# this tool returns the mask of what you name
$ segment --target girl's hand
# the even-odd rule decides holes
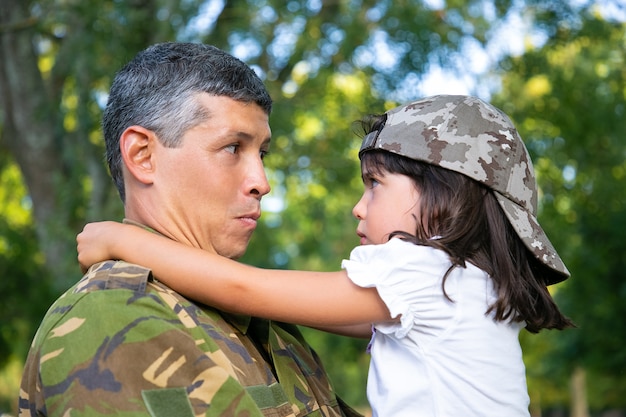
[[[90,223],[86,224],[82,232],[77,235],[77,245],[78,259],[82,272],[85,273],[90,266],[98,262],[112,258],[111,247],[114,243],[116,230],[123,226],[121,223],[109,221]]]

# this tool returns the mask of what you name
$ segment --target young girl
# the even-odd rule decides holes
[[[570,274],[536,220],[537,189],[532,164],[523,143],[508,117],[492,106],[476,98],[464,96],[435,96],[410,103],[364,121],[366,133],[360,152],[364,193],[354,208],[361,243],[342,264],[342,271],[330,273],[258,269],[197,249],[190,248],[136,227],[109,222],[88,225],[78,237],[79,260],[83,267],[110,257],[151,266],[155,276],[176,290],[192,298],[224,310],[311,326],[349,335],[371,335],[369,323],[374,323],[367,394],[375,416],[529,416],[525,371],[517,335],[523,327],[534,334],[542,329],[562,329],[573,326],[552,300],[546,286],[566,279]]]

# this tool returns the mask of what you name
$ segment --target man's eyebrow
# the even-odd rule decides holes
[[[247,140],[253,140],[255,139],[255,135],[245,131],[229,131],[223,136],[228,137],[237,138]],[[268,142],[271,140],[271,136],[266,137],[263,142]]]
[[[244,131],[234,131],[228,132],[225,136],[226,139],[230,138],[233,139],[242,140],[246,142],[251,142],[255,140],[255,135]],[[261,143],[261,147],[262,146],[266,147],[270,145],[271,141],[271,136],[267,136]]]

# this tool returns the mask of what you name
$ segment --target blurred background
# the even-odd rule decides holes
[[[552,288],[559,305],[578,325],[578,329],[522,335],[533,417],[626,416],[626,214],[626,4],[621,0],[230,0],[0,0],[0,413],[15,414],[22,366],[33,334],[51,302],[82,275],[76,262],[75,237],[86,221],[123,218],[122,206],[106,170],[100,120],[113,74],[138,51],[153,43],[172,40],[210,43],[228,51],[251,65],[261,75],[274,99],[272,150],[265,162],[273,190],[264,200],[264,214],[244,261],[263,267],[335,270],[358,242],[351,210],[362,190],[357,154],[359,143],[351,123],[366,113],[380,113],[404,101],[439,93],[475,94],[504,110],[514,120],[532,155],[540,187],[540,221],[572,273],[569,280]],[[365,385],[369,358],[364,352],[366,342],[306,330],[308,339],[323,359],[341,396],[366,411]]]

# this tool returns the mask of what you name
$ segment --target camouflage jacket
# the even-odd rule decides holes
[[[327,417],[359,415],[339,401],[320,362],[295,326],[247,317],[229,316],[212,309],[198,306],[154,279],[148,269],[123,262],[107,261],[93,266],[83,278],[52,305],[36,334],[27,359],[20,389],[19,416],[150,416],[154,417],[227,416],[301,416]]]

